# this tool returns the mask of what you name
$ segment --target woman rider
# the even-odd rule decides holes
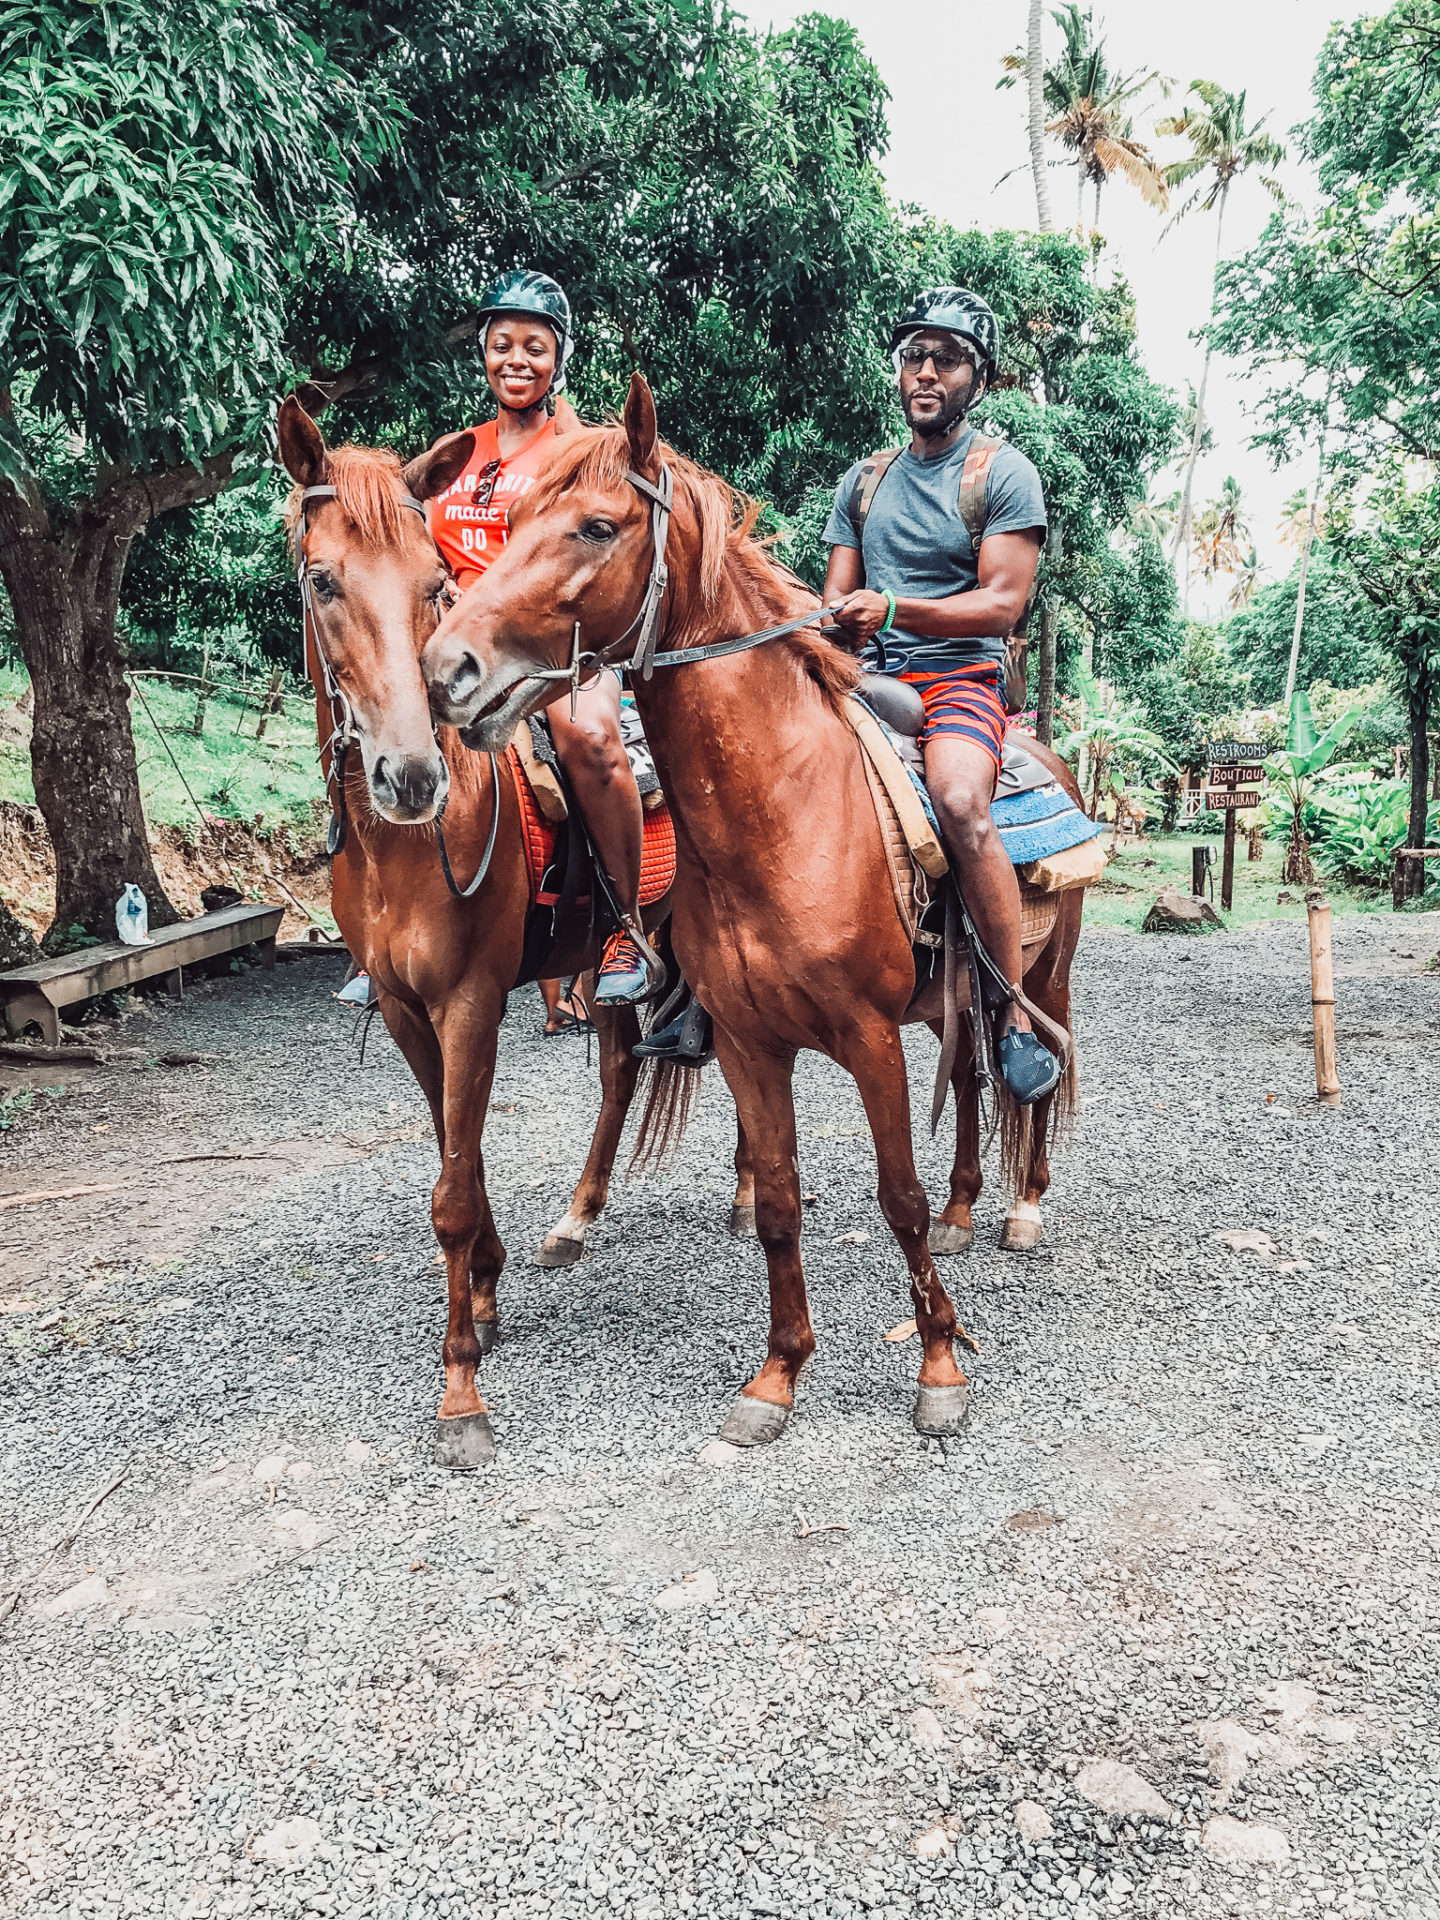
[[[485,294],[480,309],[480,339],[488,382],[498,405],[495,419],[473,429],[476,447],[464,473],[428,506],[431,532],[462,593],[477,580],[503,548],[508,537],[510,507],[532,486],[553,450],[557,433],[556,402],[565,387],[565,368],[573,348],[570,306],[561,286],[542,273],[524,270],[502,276]],[[620,681],[606,669],[578,691],[573,719],[569,688],[545,709],[555,747],[622,909],[637,930],[643,827],[641,801],[620,734]],[[649,992],[660,962],[623,929],[607,941],[597,979],[596,1001],[607,1006],[637,1001]],[[572,408],[562,401],[564,429],[576,423]]]

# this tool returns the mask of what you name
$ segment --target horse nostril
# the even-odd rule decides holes
[[[457,703],[462,702],[479,686],[482,677],[479,663],[474,654],[467,650],[461,656],[451,676],[448,688],[449,697]]]

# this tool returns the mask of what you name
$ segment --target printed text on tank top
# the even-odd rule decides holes
[[[482,480],[499,459],[497,425],[493,420],[473,429],[476,445],[466,469],[450,487],[429,502],[430,531],[462,591],[472,585],[496,558],[508,539],[510,507],[531,487],[551,455],[556,429],[552,418],[519,452],[500,463],[487,499]],[[474,504],[478,487],[483,504]]]

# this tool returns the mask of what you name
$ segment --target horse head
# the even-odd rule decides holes
[[[449,791],[449,770],[436,739],[419,665],[421,650],[436,624],[449,581],[423,516],[410,507],[440,493],[463,471],[473,451],[473,434],[448,435],[406,466],[389,451],[351,446],[328,449],[319,428],[292,394],[279,409],[279,449],[284,466],[297,485],[287,511],[304,593],[309,645],[315,647],[337,727],[345,725],[359,747],[374,813],[397,825],[435,820]],[[334,489],[319,497],[305,498],[306,489]]]
[[[421,665],[435,717],[460,728],[468,745],[491,751],[505,747],[520,719],[558,697],[557,676],[571,665],[577,643],[585,653],[618,664],[644,598],[653,554],[650,503],[629,479],[631,472],[654,484],[663,462],[653,398],[642,376],[633,377],[620,429],[591,430],[566,440],[529,493],[512,509],[508,542],[487,571],[446,614],[423,650]],[[677,520],[677,543],[685,537]]]

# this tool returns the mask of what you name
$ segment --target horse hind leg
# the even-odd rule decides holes
[[[585,1166],[566,1212],[549,1232],[533,1257],[541,1268],[561,1268],[579,1261],[585,1252],[588,1231],[604,1209],[618,1147],[635,1089],[641,1065],[632,1052],[640,1037],[639,1015],[633,1006],[609,1008],[595,1004],[591,979],[586,1003],[591,1006],[599,1040],[602,1101]]]
[[[1062,1125],[1074,1102],[1077,1071],[1073,1055],[1056,1090],[1025,1110],[1007,1101],[1002,1108],[1002,1159],[1010,1174],[1011,1195],[998,1246],[1005,1251],[1028,1251],[1040,1246],[1045,1238],[1041,1204],[1050,1183],[1048,1149],[1057,1102]],[[1057,979],[1053,973],[1026,990],[1044,1013],[1068,1031],[1071,1017],[1068,970]]]
[[[974,1076],[974,1049],[973,1028],[968,1015],[964,1015],[952,1082],[956,1114],[956,1142],[947,1205],[931,1223],[927,1240],[931,1254],[946,1257],[970,1250],[974,1238],[973,1209],[981,1190],[979,1098]],[[929,1022],[938,1039],[944,1031],[941,1021]]]

